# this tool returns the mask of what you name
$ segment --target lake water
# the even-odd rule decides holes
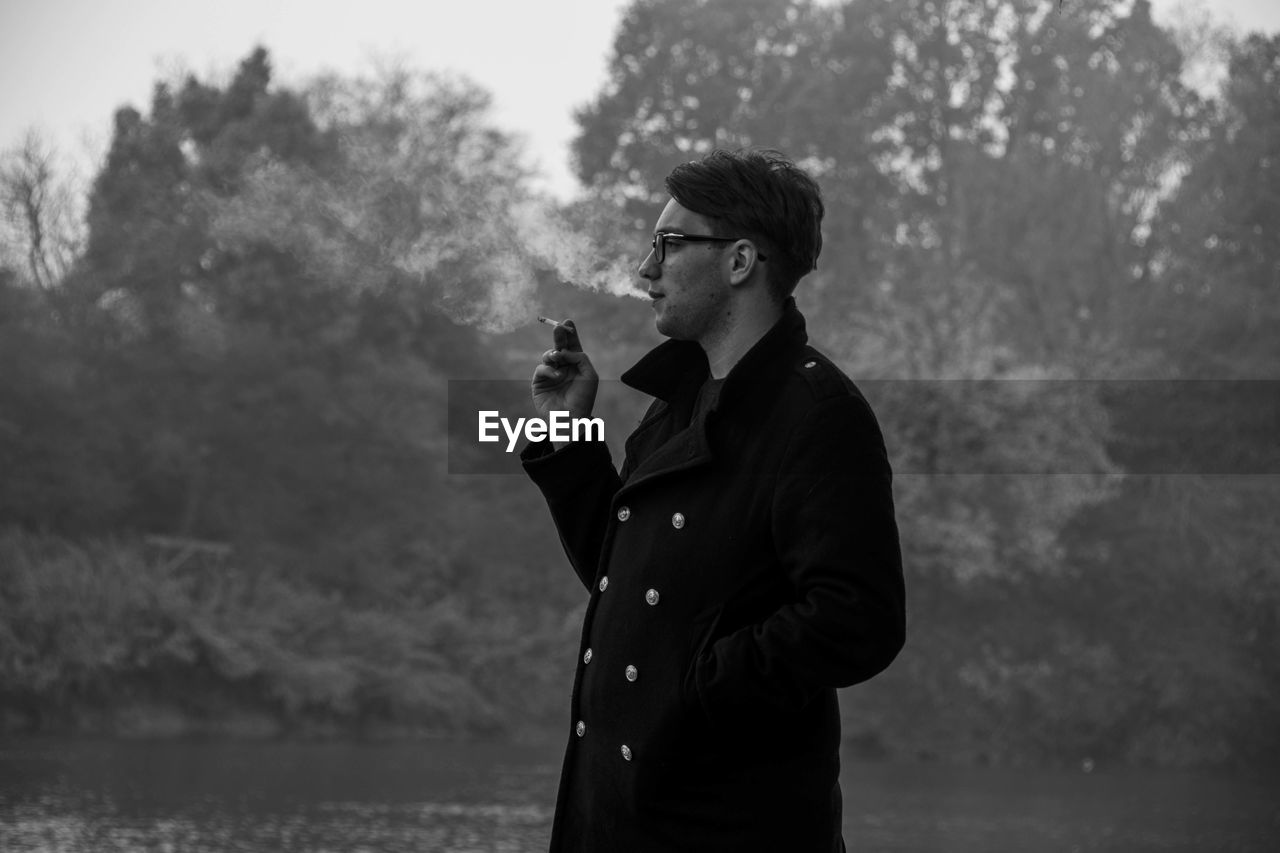
[[[110,853],[117,851],[270,853],[544,851],[547,845],[562,746],[463,742],[365,743],[121,742],[38,739],[0,742],[0,852]],[[1058,851],[1280,851],[1280,790],[1264,782],[1182,773],[1119,771],[1031,771],[864,762],[845,759],[845,837],[851,851],[957,851],[975,853]]]

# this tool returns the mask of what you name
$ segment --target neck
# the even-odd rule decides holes
[[[782,307],[770,301],[762,305],[735,306],[731,308],[723,329],[699,341],[707,356],[711,375],[715,379],[723,379],[733,367],[772,327],[782,315]]]

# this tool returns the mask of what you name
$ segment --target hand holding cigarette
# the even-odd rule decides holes
[[[582,352],[577,334],[576,327],[571,320],[560,321],[538,316],[537,321],[553,326],[553,338],[556,350],[565,350],[575,352]]]
[[[582,348],[576,327],[572,320],[557,321],[538,316],[539,321],[553,326],[553,348],[543,353],[540,363],[535,369],[531,385],[533,404],[540,416],[546,419],[551,411],[567,411],[571,417],[590,417],[593,408],[599,381],[598,375]]]

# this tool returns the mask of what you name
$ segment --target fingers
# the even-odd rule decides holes
[[[554,326],[553,334],[555,347],[544,352],[534,373],[533,382],[537,388],[549,389],[562,384],[580,379],[595,381],[595,372],[587,355],[582,349],[575,325],[570,319]]]
[[[565,375],[564,371],[546,363],[536,366],[533,377],[533,384],[540,387],[554,386],[560,383],[564,379]]]
[[[572,320],[566,320],[553,328],[553,337],[556,348],[563,351],[582,352],[582,348],[576,326]]]
[[[580,365],[588,360],[587,355],[582,351],[548,350],[542,354],[541,360],[543,364],[556,368],[562,368]]]

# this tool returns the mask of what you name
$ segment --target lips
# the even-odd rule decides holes
[[[648,291],[647,295],[649,296],[652,301],[656,301],[662,298],[666,295],[660,292],[652,291]]]

